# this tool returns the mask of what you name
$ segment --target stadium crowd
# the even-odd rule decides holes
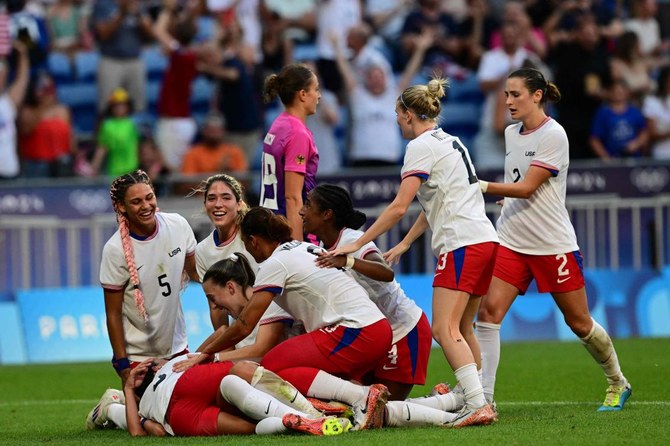
[[[527,66],[537,67],[564,92],[564,99],[549,111],[563,123],[571,142],[571,159],[637,157],[670,158],[670,28],[661,19],[668,2],[653,0],[575,0],[563,1],[505,0],[322,0],[286,1],[266,0],[6,0],[0,18],[0,51],[7,80],[2,80],[0,153],[3,160],[0,178],[120,175],[141,167],[154,178],[169,173],[204,174],[221,171],[236,173],[260,169],[260,152],[264,132],[281,107],[278,102],[261,103],[262,79],[294,60],[310,64],[321,79],[322,101],[317,113],[308,120],[322,160],[319,173],[331,173],[343,166],[400,165],[402,154],[401,138],[379,138],[374,129],[395,126],[385,98],[396,95],[401,73],[416,51],[426,51],[412,78],[419,83],[438,72],[452,79],[453,91],[443,100],[477,103],[469,130],[450,127],[447,106],[443,127],[467,141],[477,168],[502,167],[503,130],[510,122],[501,91],[508,72]],[[341,51],[358,81],[353,91],[337,60]]]

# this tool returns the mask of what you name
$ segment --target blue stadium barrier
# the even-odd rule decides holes
[[[106,330],[103,293],[100,287],[39,289],[18,292],[16,308],[13,303],[0,303],[0,363],[33,362],[107,361],[112,357]],[[659,272],[648,268],[637,270],[630,269],[586,271],[587,292],[589,297],[589,308],[594,318],[605,327],[613,338],[638,337],[670,337],[670,266]],[[502,326],[501,337],[503,341],[562,340],[572,341],[576,338],[566,325],[550,295],[539,293],[533,288],[513,304]],[[211,332],[208,304],[200,286],[193,282],[183,294],[182,300],[190,349],[196,349]],[[398,279],[408,297],[415,300],[431,321],[432,275],[398,275]],[[25,338],[25,354],[22,349],[21,340]],[[17,306],[21,316],[15,314]]]

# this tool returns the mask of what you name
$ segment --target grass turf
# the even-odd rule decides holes
[[[450,430],[435,428],[398,428],[359,432],[336,437],[282,436],[259,436],[216,438],[148,438],[132,439],[123,430],[84,431],[84,419],[106,387],[117,387],[121,384],[108,363],[13,366],[0,367],[0,445],[126,445],[130,442],[145,445],[164,444],[211,445],[224,443],[230,445],[294,445],[326,442],[330,445],[378,445],[401,444],[424,445],[442,444],[463,445],[476,444],[535,445],[554,444],[567,445],[668,444],[670,433],[667,411],[670,407],[670,390],[664,385],[670,368],[670,339],[630,339],[614,341],[624,371],[633,386],[633,395],[622,412],[606,413],[596,412],[605,395],[606,384],[601,371],[580,344],[555,342],[503,344],[496,395],[501,420],[493,426]],[[415,386],[412,396],[425,394],[436,383],[442,380],[454,381],[452,372],[438,349],[434,350],[430,361],[427,386]]]

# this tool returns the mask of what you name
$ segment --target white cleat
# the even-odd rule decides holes
[[[86,426],[87,430],[104,429],[112,429],[117,426],[107,418],[107,412],[110,405],[116,403],[121,404],[125,404],[125,397],[122,391],[111,389],[107,389],[103,394],[99,402],[88,414],[86,420]]]

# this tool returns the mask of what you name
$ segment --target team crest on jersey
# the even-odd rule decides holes
[[[272,144],[275,138],[275,135],[270,133],[267,133],[264,139],[264,143],[270,145]]]
[[[295,159],[296,164],[299,165],[303,165],[305,162],[305,157],[302,155],[297,155]]]

